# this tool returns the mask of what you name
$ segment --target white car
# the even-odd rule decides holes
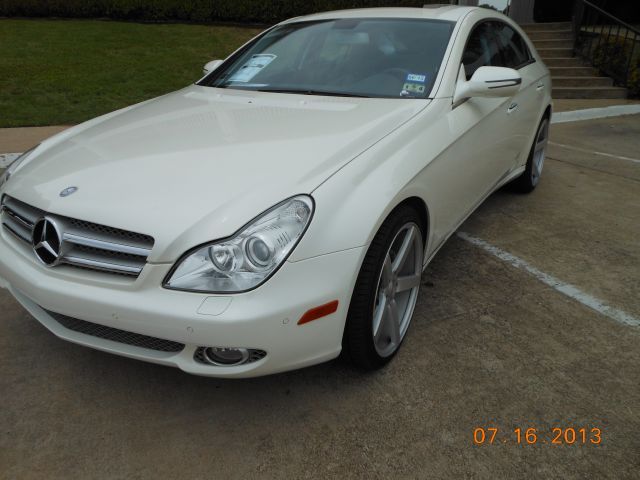
[[[420,9],[366,9],[324,13],[287,20],[262,33],[225,60],[207,63],[205,78],[182,90],[91,120],[44,141],[10,166],[1,179],[0,282],[32,315],[57,336],[79,344],[141,360],[174,366],[194,374],[224,377],[258,376],[308,366],[344,355],[368,370],[384,366],[397,353],[410,325],[425,266],[454,231],[489,194],[509,181],[524,192],[536,187],[543,166],[551,108],[549,72],[522,30],[506,17],[489,9],[445,6]]]

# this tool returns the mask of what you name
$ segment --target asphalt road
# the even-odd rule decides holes
[[[0,292],[0,478],[8,478],[366,478],[637,478],[640,471],[640,328],[620,324],[539,281],[534,276],[457,237],[452,237],[425,273],[416,316],[400,354],[385,370],[365,375],[338,361],[290,373],[250,380],[228,381],[190,376],[179,371],[104,354],[58,340],[34,320],[4,290]],[[552,126],[552,144],[540,187],[526,197],[506,191],[496,192],[460,229],[528,262],[532,266],[570,284],[637,319],[640,312],[640,164],[627,159],[640,159],[640,115]],[[554,428],[575,429],[579,439],[572,445],[553,445]],[[474,445],[474,430],[498,428],[493,444]],[[523,437],[527,428],[536,428],[536,442],[528,445]],[[582,445],[579,428],[587,428],[587,443]],[[580,152],[574,148],[598,151],[615,157]],[[593,427],[600,430],[600,443],[594,444]],[[517,427],[522,430],[522,444],[517,445]]]

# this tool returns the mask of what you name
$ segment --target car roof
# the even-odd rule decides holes
[[[402,7],[394,8],[371,8],[340,10],[319,13],[293,18],[282,23],[303,21],[322,20],[344,18],[402,18],[433,19],[451,21],[456,22],[472,11],[480,9],[477,7],[466,7],[447,5],[427,5],[422,8],[406,8]]]

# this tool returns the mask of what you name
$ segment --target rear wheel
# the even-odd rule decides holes
[[[533,144],[530,151],[526,166],[525,172],[513,182],[513,186],[520,192],[527,193],[533,191],[539,182],[542,172],[546,155],[546,151],[548,142],[549,124],[549,120],[546,116],[541,122],[536,133]]]
[[[355,364],[366,369],[375,369],[381,367],[390,361],[397,352],[408,330],[416,306],[421,279],[424,245],[424,228],[417,212],[409,206],[402,206],[383,223],[370,246],[360,271],[356,284],[349,309],[343,342],[345,351]]]

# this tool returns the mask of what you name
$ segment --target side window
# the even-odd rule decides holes
[[[462,62],[464,66],[467,80],[469,80],[478,68],[482,66],[501,66],[503,65],[492,22],[483,22],[476,26],[470,35],[463,54]]]
[[[495,25],[495,29],[500,45],[501,52],[504,62],[504,66],[516,69],[521,67],[529,63],[531,59],[531,55],[524,39],[513,29],[508,25],[498,21]]]

